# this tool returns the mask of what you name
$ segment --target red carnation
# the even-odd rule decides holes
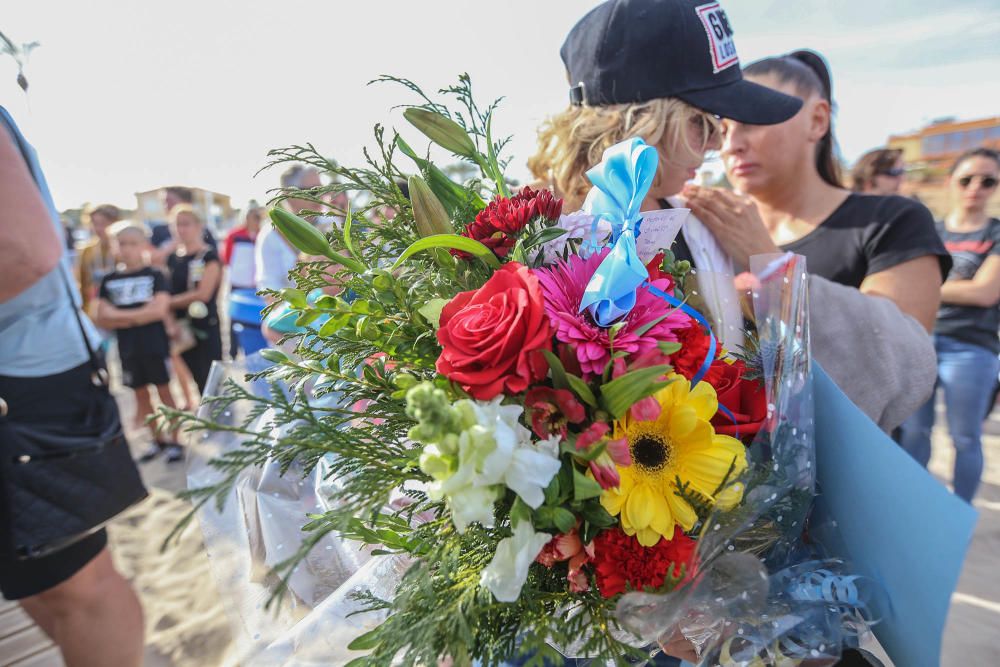
[[[642,547],[635,536],[628,536],[619,527],[601,532],[594,540],[594,554],[592,561],[595,565],[598,590],[605,599],[624,592],[627,586],[632,590],[643,590],[648,587],[658,589],[663,585],[668,573],[680,578],[684,566],[682,583],[692,579],[695,569],[693,565],[696,542],[677,527],[671,540],[662,539],[653,547]]]
[[[533,432],[541,438],[547,438],[554,434],[565,438],[569,424],[579,424],[586,416],[584,407],[576,398],[572,392],[564,389],[556,389],[548,387],[536,387],[529,390],[525,398],[525,405],[530,416]]]
[[[670,362],[673,366],[675,371],[690,381],[702,367],[708,354],[710,345],[710,339],[708,331],[693,319],[687,328],[673,330],[682,348],[670,357]],[[718,366],[713,364],[702,379],[714,385],[714,381],[722,373]],[[713,361],[719,356],[720,348],[717,342],[715,355]]]
[[[476,216],[475,221],[467,225],[462,235],[480,242],[487,246],[499,257],[505,258],[517,241],[516,235],[524,228],[537,219],[553,222],[557,222],[561,213],[563,201],[554,197],[550,190],[535,191],[526,185],[520,192],[510,197],[496,197]],[[468,259],[468,254],[460,251],[453,251],[457,255]]]

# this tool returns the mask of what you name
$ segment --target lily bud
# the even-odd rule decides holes
[[[404,118],[432,141],[443,148],[455,154],[473,159],[477,158],[478,152],[473,142],[466,131],[459,124],[442,114],[424,109],[413,107],[403,112]]]
[[[419,176],[413,175],[408,180],[409,192],[416,226],[421,238],[439,234],[450,234],[454,233],[449,217],[442,204],[430,189],[426,182]]]

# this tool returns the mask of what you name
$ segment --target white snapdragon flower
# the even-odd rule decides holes
[[[521,521],[515,525],[512,536],[501,540],[493,558],[481,574],[480,584],[489,590],[499,602],[513,602],[517,600],[528,575],[529,568],[544,546],[550,541],[552,536],[543,532],[536,532],[529,521]]]

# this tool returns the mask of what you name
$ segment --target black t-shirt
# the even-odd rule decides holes
[[[170,227],[167,223],[151,223],[151,235],[150,242],[154,247],[159,248],[173,239]],[[213,248],[217,248],[217,242],[210,230],[206,227],[203,234],[203,241]]]
[[[995,353],[1000,353],[1000,339],[997,332],[1000,327],[1000,308],[995,304],[989,307],[957,305],[942,303],[934,332],[987,348]],[[1000,220],[993,218],[982,228],[974,232],[962,233],[948,231],[942,221],[937,224],[938,231],[954,262],[952,270],[948,276],[949,280],[971,280],[990,255],[1000,255]]]
[[[898,196],[863,195],[852,193],[834,212],[813,231],[801,239],[781,246],[783,250],[794,252],[806,256],[808,272],[840,284],[858,288],[866,277],[919,257],[931,255],[939,258],[943,278],[947,276],[951,266],[951,259],[935,228],[933,217],[927,208],[914,200]]]
[[[207,265],[213,262],[221,264],[220,258],[215,248],[207,247],[194,254],[178,255],[176,252],[169,256],[167,262],[170,273],[170,293],[176,295],[194,289],[200,284]],[[190,317],[188,308],[178,309],[174,313],[178,319],[189,319],[192,327],[200,330],[207,331],[219,326],[218,314],[216,301],[218,287],[206,304],[208,313],[206,317],[200,318]]]
[[[142,307],[152,301],[156,293],[169,291],[167,281],[163,273],[151,267],[144,267],[135,271],[114,271],[103,278],[99,290],[99,296],[118,308],[131,309]],[[116,330],[120,357],[124,358],[147,355],[165,357],[169,354],[169,345],[163,321],[156,321],[145,324]]]

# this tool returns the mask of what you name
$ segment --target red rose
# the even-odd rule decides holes
[[[732,418],[720,409],[712,419],[712,423],[717,433],[740,438],[746,442],[750,442],[761,428],[767,416],[766,398],[764,388],[758,381],[745,379],[746,369],[742,361],[736,361],[731,364],[718,360],[712,365],[718,369],[711,383],[716,389],[719,405],[731,412]]]
[[[488,401],[501,393],[513,394],[525,391],[530,384],[546,376],[548,366],[541,351],[551,349],[551,329],[545,311],[539,282],[527,267],[512,262],[500,269],[478,290],[459,293],[443,308],[437,337],[443,349],[436,363],[437,371],[457,383],[475,399]]]
[[[568,428],[568,424],[577,424],[583,421],[586,415],[584,407],[576,398],[572,392],[564,389],[556,389],[542,386],[530,389],[525,398],[525,403],[531,422],[534,433],[541,438],[547,438],[554,434],[565,438]]]
[[[642,547],[635,536],[627,536],[619,527],[600,532],[594,541],[594,555],[591,559],[596,571],[597,587],[603,597],[608,598],[626,591],[626,585],[633,590],[658,589],[663,586],[669,573],[671,578],[682,578],[680,584],[689,580],[695,575],[694,556],[696,543],[677,526],[671,540],[662,538],[653,547]]]

